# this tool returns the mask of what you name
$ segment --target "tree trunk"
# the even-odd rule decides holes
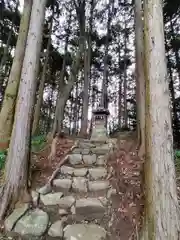
[[[144,68],[143,69],[144,62],[144,46],[143,31],[142,10],[142,5],[141,1],[137,0],[135,2],[135,34],[136,54],[136,97],[137,117],[137,132],[139,143],[140,148],[139,151],[139,155],[142,156],[145,152],[145,89]]]
[[[174,161],[173,146],[170,106],[169,95],[167,72],[165,55],[163,22],[162,5],[162,0],[145,0],[144,9],[145,7],[145,12],[144,16],[145,22],[144,30],[145,34],[145,70],[146,92],[146,144],[145,177],[146,202],[145,209],[145,226],[143,230],[143,235],[142,239],[147,240],[176,240],[180,239],[179,212],[179,208],[177,198]]]
[[[172,117],[173,129],[173,133],[175,145],[179,142],[179,120],[178,118],[176,105],[175,96],[174,85],[173,80],[172,63],[171,65],[170,55],[168,51],[167,56],[167,63],[169,75],[170,80],[169,81],[169,89],[171,97],[172,107]],[[168,45],[167,40],[165,35],[165,41],[166,45]]]
[[[119,84],[118,91],[118,125],[120,129],[121,127],[122,111],[122,76],[120,68],[121,61],[120,50],[120,43],[118,43],[118,55],[119,71],[119,82],[118,86]],[[120,42],[120,39],[119,40]]]
[[[76,82],[75,91],[75,98],[74,102],[73,117],[74,122],[73,125],[73,133],[75,136],[77,132],[77,128],[78,116],[79,118],[78,113],[78,82]]]
[[[84,44],[85,53],[84,54],[84,88],[83,101],[82,114],[82,118],[80,134],[82,136],[87,136],[88,120],[89,99],[89,90],[90,78],[91,60],[91,47],[92,42],[91,38],[92,30],[93,14],[94,8],[94,0],[91,0],[91,6],[89,24],[89,29],[88,36],[86,36],[87,40],[88,49],[86,49],[86,44]],[[85,17],[84,18],[85,20]]]
[[[54,123],[53,126],[53,130],[52,134],[54,135],[56,132],[60,132],[62,129],[62,125],[64,117],[64,111],[66,103],[69,97],[70,93],[73,88],[74,82],[75,82],[74,77],[76,77],[72,75],[71,79],[66,85],[59,93],[57,100],[55,115]]]
[[[60,132],[62,128],[62,124],[64,117],[64,109],[67,101],[69,97],[71,90],[72,92],[73,87],[77,80],[77,75],[79,70],[80,62],[83,50],[83,45],[81,41],[79,43],[79,48],[77,51],[77,53],[75,58],[73,61],[71,69],[70,78],[68,82],[64,87],[65,88],[61,89],[58,95],[57,100],[56,107],[55,116],[52,133],[53,135],[57,132]]]
[[[126,14],[124,14],[125,27],[124,30],[125,30],[124,33],[124,79],[123,83],[124,93],[123,97],[124,103],[124,127],[127,128],[128,128],[128,119],[127,104],[127,58],[126,54],[127,50],[127,36],[126,29],[127,25],[126,20]]]
[[[179,53],[177,48],[172,49],[174,50],[176,63],[176,67],[179,80],[179,87],[180,85],[180,60]],[[174,28],[173,23],[171,18],[170,22],[171,34],[173,41],[176,41],[176,37],[174,32]]]
[[[3,84],[3,70],[4,66],[6,63],[7,58],[8,56],[10,44],[13,31],[14,22],[16,17],[16,13],[18,9],[19,3],[19,1],[17,1],[16,5],[15,12],[12,19],[11,26],[8,36],[7,42],[5,47],[4,50],[3,55],[1,59],[0,66],[0,88]]]
[[[35,107],[34,118],[33,123],[32,134],[33,136],[36,132],[38,127],[40,115],[40,112],[43,99],[44,87],[46,79],[46,73],[48,64],[49,54],[51,43],[51,38],[53,22],[54,15],[54,11],[53,9],[49,31],[49,36],[48,40],[46,53],[45,56],[45,62],[44,62],[42,74],[40,82],[38,95],[37,100]]]
[[[112,18],[113,10],[111,12],[111,5],[113,9],[114,7],[114,0],[113,0],[111,4],[109,3],[108,13],[107,30],[106,40],[105,47],[104,64],[103,78],[102,87],[101,104],[102,107],[107,108],[108,108],[108,98],[107,94],[108,82],[108,54],[109,46],[110,30]],[[106,123],[107,125],[107,122]]]
[[[66,68],[66,60],[68,47],[69,39],[69,32],[71,20],[71,13],[70,15],[68,27],[65,44],[64,55],[62,70],[61,71],[59,85],[58,90],[58,94],[56,102],[56,106],[54,122],[53,127],[52,134],[54,135],[56,132],[60,132],[62,127],[62,122],[64,118],[64,110],[66,102],[68,99],[70,93],[71,89],[69,89],[73,87],[68,88],[64,86],[64,79]],[[64,96],[67,94],[67,97]],[[72,85],[71,83],[70,85]],[[66,93],[65,91],[66,89]]]
[[[17,100],[15,119],[9,149],[6,168],[6,172],[5,185],[1,201],[0,208],[0,219],[2,219],[4,215],[7,208],[11,203],[13,208],[15,203],[20,200],[21,193],[27,193],[28,185],[29,170],[28,168],[30,160],[28,154],[29,156],[29,145],[31,130],[31,122],[33,106],[36,88],[37,67],[37,62],[39,62],[41,46],[43,29],[45,14],[46,0],[34,0],[33,3],[30,23],[24,59],[22,68],[21,79]]]
[[[16,48],[15,55],[11,69],[10,75],[8,81],[7,88],[6,86],[5,94],[0,114],[0,141],[4,141],[7,140],[7,148],[8,146],[8,142],[11,135],[12,128],[13,124],[14,113],[18,88],[20,80],[22,66],[24,57],[26,42],[28,31],[32,5],[32,0],[27,0],[25,1],[24,2],[24,7],[23,14],[21,20],[19,33]]]

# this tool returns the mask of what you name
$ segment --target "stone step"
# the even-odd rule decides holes
[[[101,142],[94,142],[90,140],[80,140],[78,146],[68,157],[68,163],[60,168],[59,173],[52,182],[52,185],[47,184],[35,191],[32,191],[33,202],[39,207],[34,209],[29,209],[27,205],[20,209],[13,212],[6,221],[5,224],[6,230],[15,232],[21,235],[26,235],[33,239],[40,239],[42,235],[47,239],[78,240],[103,240],[107,239],[107,233],[106,231],[107,225],[104,223],[109,221],[109,217],[108,213],[111,206],[111,196],[117,193],[112,188],[108,179],[111,171],[107,167],[108,155],[110,151],[111,147],[109,143]]]
[[[13,232],[29,238],[25,239],[40,239],[42,235],[46,232],[51,237],[60,237],[60,239],[78,239],[85,240],[92,239],[101,240],[106,238],[106,230],[102,227],[96,224],[92,223],[85,224],[76,222],[71,225],[68,221],[68,217],[59,215],[59,219],[51,222],[48,213],[42,210],[37,208],[33,210],[29,210],[26,212],[24,212],[24,207],[18,210],[25,213],[22,215],[17,214],[17,210],[12,213],[6,220],[5,225],[6,230],[10,231],[13,230]],[[86,220],[91,215],[99,213],[104,214],[106,208],[102,204],[98,199],[81,199],[76,202],[76,212],[73,214],[81,214],[86,215]],[[11,226],[15,226],[12,230]],[[16,214],[16,218],[14,217]]]
[[[59,236],[62,240],[63,234],[63,230],[65,226],[66,220],[67,220],[66,217],[63,217],[63,218],[57,221],[52,224],[48,231],[48,235],[54,238],[55,236],[55,238],[59,238]]]
[[[83,199],[76,200],[75,205],[75,214],[80,215],[86,216],[86,217],[94,215],[99,214],[99,213],[104,214],[106,209],[104,205],[103,206],[103,201],[99,200],[101,199],[91,198],[81,198]]]
[[[64,239],[67,240],[105,240],[107,235],[105,229],[98,225],[94,224],[72,224],[74,225],[69,225],[65,227],[64,232]]]
[[[72,168],[74,167],[63,165],[60,170],[60,174],[58,175],[60,178],[64,176],[70,176],[81,177],[85,177],[85,175],[88,179],[95,180],[102,179],[106,178],[107,174],[107,169],[104,167],[96,167],[90,168],[92,167],[86,168],[88,167],[78,168]]]
[[[40,209],[37,208],[33,210],[30,210],[19,219],[18,217],[17,221],[18,219],[17,223],[14,220],[13,224],[16,224],[13,230],[13,232],[17,233],[23,236],[26,235],[33,235],[38,237],[42,236],[45,232],[48,226],[49,221],[49,217],[48,214]],[[8,217],[11,218],[11,215]],[[11,220],[12,222],[12,219]],[[7,231],[7,228],[6,229]]]
[[[109,188],[110,184],[108,180],[100,180],[92,181],[94,180],[89,180],[85,177],[74,177],[71,179],[68,178],[64,179],[54,179],[53,182],[53,186],[61,191],[70,192],[71,189],[74,192],[83,192],[85,193],[93,191],[99,191],[106,190]],[[98,170],[96,173],[94,171],[94,177],[97,177],[99,173],[98,174]],[[102,172],[103,174],[105,173],[103,172]]]
[[[74,149],[72,153],[75,154],[80,154],[84,155],[93,154],[93,153],[98,155],[102,155],[106,154],[110,151],[111,147],[110,148],[111,144],[104,144],[97,146],[96,146],[92,144],[87,144],[89,145],[80,146]]]
[[[107,162],[107,155],[106,155],[102,153],[98,154],[98,157],[97,154],[86,154],[82,155],[81,153],[73,153],[68,156],[70,158],[68,159],[70,164],[71,165],[75,167],[77,165],[83,165],[83,164],[87,166],[92,165],[105,165]],[[102,150],[96,150],[100,152]]]
[[[55,192],[49,193],[45,195],[40,195],[40,201],[46,206],[50,206],[57,205],[61,208],[66,209],[70,208],[74,203],[80,200],[85,197],[86,200],[87,199],[98,199],[101,201],[103,200],[101,199],[106,199],[108,201],[107,197],[111,195],[110,190],[108,190],[106,195],[102,196],[98,194],[96,195],[94,194],[89,196],[92,196],[90,197],[89,198],[87,194],[83,195],[77,195],[76,193],[69,195],[65,195],[61,192]],[[83,197],[81,196],[85,196]],[[104,203],[104,200],[103,201]]]

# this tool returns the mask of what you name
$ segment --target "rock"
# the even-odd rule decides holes
[[[83,159],[84,163],[88,165],[92,165],[92,164],[96,163],[96,154],[91,154],[93,155],[83,155]]]
[[[92,150],[88,149],[84,148],[86,149],[82,149],[81,154],[87,155],[91,153],[91,151]]]
[[[88,149],[97,147],[94,145],[96,144],[94,144],[89,141],[88,142],[82,141],[83,142],[79,142],[79,147],[83,149]]]
[[[111,198],[112,195],[116,195],[117,193],[116,189],[110,188],[107,193],[107,198]]]
[[[60,170],[62,174],[67,175],[73,175],[74,170],[75,169],[69,166],[63,165]]]
[[[105,190],[109,188],[109,181],[89,181],[88,184],[88,189],[91,191],[96,191]]]
[[[107,176],[107,170],[105,168],[101,167],[97,168],[93,168],[89,169],[89,173],[90,177],[92,180],[96,180],[104,178]]]
[[[50,193],[45,195],[41,195],[40,198],[44,205],[55,205],[59,204],[59,202],[61,198],[63,195],[63,193],[61,192],[57,192],[55,193]]]
[[[79,192],[87,192],[87,179],[86,179],[82,177],[74,177],[73,179],[72,188],[74,191]]]
[[[108,199],[104,197],[98,197],[98,199],[102,204],[103,206],[107,206],[108,204]]]
[[[82,149],[80,148],[76,148],[71,152],[74,154],[81,154],[82,153]]]
[[[63,232],[64,224],[66,220],[67,219],[62,219],[58,221],[57,221],[51,225],[51,226],[48,232],[48,235],[52,237],[63,237]]]
[[[89,154],[91,152],[89,148],[77,148],[75,149],[74,149],[72,153],[75,154]]]
[[[76,213],[76,209],[74,205],[73,204],[71,208],[71,212],[74,216]]]
[[[103,155],[107,154],[110,150],[108,144],[104,144],[100,146],[96,146],[98,147],[92,149],[92,153],[99,155]]]
[[[37,190],[37,192],[43,195],[50,193],[52,190],[52,188],[50,184],[48,184],[44,186]]]
[[[87,168],[81,168],[77,169],[74,169],[74,176],[79,177],[83,177],[87,174],[88,170]]]
[[[48,226],[49,218],[47,213],[39,209],[35,209],[35,210],[29,212],[18,221],[16,225],[14,230],[15,232],[20,234],[21,235],[27,235],[42,236],[46,230]]]
[[[95,224],[72,224],[74,225],[69,225],[65,227],[64,232],[64,236],[66,240],[105,240],[106,236],[106,231],[101,227]]]
[[[16,222],[21,216],[25,214],[25,213],[28,209],[28,204],[25,204],[23,207],[15,209],[11,214],[5,221],[4,226],[5,224],[5,228],[7,231],[11,231],[13,227]]]
[[[99,218],[103,217],[104,214],[106,209],[101,202],[101,201],[96,198],[83,198],[78,200],[77,199],[75,206],[76,210],[76,214],[83,217],[87,220],[97,219],[95,218],[98,217]]]
[[[68,215],[68,213],[66,209],[59,209],[59,215],[62,216]]]
[[[78,214],[85,215],[100,213],[104,213],[105,211],[105,209],[103,205],[99,199],[93,198],[84,198],[77,200],[75,205],[76,209],[76,213]]]
[[[96,165],[101,166],[102,166],[106,165],[107,161],[107,156],[103,155],[101,155],[97,157]]]
[[[53,185],[56,187],[58,187],[62,189],[64,189],[68,191],[71,187],[72,183],[72,180],[70,179],[54,179],[53,181]]]
[[[83,163],[82,162],[82,155],[80,154],[70,154],[69,156],[69,160],[70,164],[75,165]]]
[[[35,191],[32,190],[31,193],[32,199],[34,204],[37,204],[39,196],[39,193]]]
[[[59,202],[59,207],[62,208],[66,209],[71,208],[71,207],[75,202],[75,198],[72,196],[67,196],[62,198],[61,198]]]

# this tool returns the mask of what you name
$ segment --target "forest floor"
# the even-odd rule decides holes
[[[143,161],[137,157],[137,153],[135,147],[136,146],[135,141],[129,139],[122,139],[118,142],[117,149],[109,156],[108,163],[108,167],[112,168],[112,174],[110,178],[110,181],[112,185],[116,190],[118,194],[113,196],[112,201],[112,214],[113,212],[111,227],[111,240],[130,240],[137,239],[137,235],[141,225],[143,213],[144,202],[142,184],[142,175]],[[33,179],[32,186],[33,189],[36,189],[44,185],[51,176],[51,175],[56,168],[63,155],[63,153],[70,149],[73,144],[73,139],[67,139],[70,144],[58,142],[57,149],[57,155],[55,159],[51,162],[47,159],[50,152],[50,146],[36,156],[34,166],[32,170],[33,174],[32,179]]]

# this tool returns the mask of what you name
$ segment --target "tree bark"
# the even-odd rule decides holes
[[[64,51],[64,56],[62,68],[60,75],[60,78],[58,90],[58,94],[56,102],[56,106],[54,122],[53,127],[52,133],[53,135],[57,132],[60,132],[62,127],[62,123],[64,118],[64,110],[66,102],[69,96],[70,92],[72,87],[70,86],[70,88],[65,87],[64,79],[66,68],[66,60],[68,48],[70,31],[71,21],[71,11],[70,14],[68,22],[68,26],[66,34],[65,46]],[[67,94],[67,97],[64,96]],[[71,85],[73,84],[69,84]]]
[[[28,0],[24,1],[24,7],[23,14],[21,20],[19,33],[15,52],[15,55],[11,69],[10,75],[8,81],[7,87],[6,88],[1,110],[0,115],[0,141],[3,140],[3,141],[7,139],[7,148],[8,146],[8,142],[11,135],[12,128],[13,124],[14,113],[18,88],[20,80],[22,66],[24,57],[26,42],[29,27],[29,23],[31,12],[32,4],[32,0]]]
[[[127,102],[127,35],[126,31],[127,23],[126,16],[126,12],[124,12],[124,78],[123,85],[124,93],[123,97],[124,107],[124,117],[123,115],[124,119],[124,127],[127,128],[128,128],[128,119]],[[126,2],[127,1],[124,1],[124,5]]]
[[[63,88],[64,89],[60,89],[57,99],[56,107],[55,116],[52,133],[53,133],[53,136],[56,132],[60,132],[62,128],[62,125],[64,117],[64,111],[66,103],[73,88],[73,87],[77,80],[77,77],[79,70],[81,59],[84,49],[84,45],[82,40],[80,37],[79,42],[79,49],[78,49],[75,57],[72,64],[70,75],[68,82]]]
[[[86,45],[84,42],[84,50],[85,48],[84,57],[84,88],[83,101],[82,114],[82,118],[80,134],[82,136],[87,136],[88,120],[89,99],[89,89],[90,79],[91,61],[91,54],[92,48],[91,50],[92,38],[91,40],[92,28],[93,17],[94,7],[94,0],[91,0],[91,7],[90,12],[89,27],[88,36],[85,36],[85,39],[87,39],[87,44],[88,48],[86,50]],[[84,18],[85,20],[85,17]]]
[[[171,97],[172,107],[172,122],[174,126],[173,127],[173,133],[175,145],[177,144],[179,137],[179,121],[177,113],[175,94],[173,78],[173,75],[171,63],[169,51],[167,54],[167,61],[169,76],[170,80],[169,81],[169,89]],[[167,46],[167,40],[165,35],[165,42]]]
[[[72,89],[73,89],[74,83],[76,83],[77,78],[77,74],[79,70],[81,56],[81,52],[82,51],[78,50],[77,54],[73,62],[71,70],[70,78],[68,82],[60,92],[58,97],[56,107],[55,118],[53,126],[53,134],[55,134],[55,132],[60,132],[62,128],[62,124],[64,117],[64,111],[65,105],[69,97],[69,95]]]
[[[0,206],[0,220],[4,217],[7,207],[12,204],[12,208],[20,199],[21,193],[27,193],[28,188],[29,166],[30,159],[29,158],[29,145],[31,130],[31,122],[33,106],[36,88],[37,66],[37,62],[39,62],[42,39],[42,35],[45,15],[46,0],[34,0],[33,3],[26,48],[25,53],[22,69],[21,78],[17,100],[15,119],[8,153],[6,169],[5,186],[3,191],[3,195],[1,199]]]
[[[109,1],[108,16],[107,27],[107,31],[105,47],[104,64],[103,78],[102,87],[101,104],[102,107],[107,108],[108,108],[108,96],[107,92],[108,84],[108,54],[109,46],[110,30],[111,25],[112,17],[114,6],[114,0],[113,0],[111,4]],[[112,9],[111,11],[111,7],[112,5]],[[107,125],[107,122],[106,123]]]
[[[15,12],[12,19],[11,26],[8,36],[7,42],[5,47],[4,50],[2,58],[0,64],[0,86],[4,85],[3,84],[3,68],[6,62],[8,56],[10,44],[11,43],[11,39],[13,31],[14,22],[16,17],[16,13],[18,9],[19,5],[19,1],[17,1],[16,5]]]
[[[75,135],[76,135],[77,131],[77,124],[79,115],[78,114],[78,101],[79,103],[78,98],[78,81],[76,82],[75,91],[75,97],[74,101],[73,116],[73,125],[72,130],[73,128],[72,134]]]
[[[122,112],[122,76],[120,68],[121,61],[120,50],[120,43],[118,43],[118,55],[119,71],[119,82],[118,86],[119,84],[118,89],[118,124],[119,128],[121,128]],[[120,42],[120,39],[119,40]]]
[[[176,66],[178,76],[179,80],[179,87],[180,85],[180,58],[179,53],[176,47],[175,49],[173,49],[175,54]],[[172,19],[170,21],[171,35],[174,42],[176,39],[175,33],[174,32],[174,28],[173,24]]]
[[[137,131],[139,146],[139,155],[142,156],[145,152],[145,88],[144,69],[143,67],[144,63],[144,46],[143,30],[142,9],[142,5],[141,1],[137,0],[135,0],[135,34],[136,54],[136,97],[137,117]]]
[[[51,43],[51,38],[53,23],[54,13],[54,9],[51,18],[51,20],[49,30],[49,36],[47,46],[45,57],[45,62],[44,62],[42,74],[39,86],[39,90],[37,100],[35,107],[34,118],[33,123],[32,134],[33,136],[36,132],[38,127],[40,115],[40,112],[43,99],[44,87],[46,79],[46,74],[48,63],[50,49]]]
[[[179,208],[177,198],[174,161],[173,146],[170,106],[167,71],[165,55],[163,22],[162,5],[162,0],[145,0],[144,5],[144,15],[145,23],[144,27],[145,37],[145,70],[146,92],[146,148],[145,173],[145,188],[146,192],[145,219],[145,226],[143,230],[143,234],[142,239],[147,240],[176,240],[180,239]]]

